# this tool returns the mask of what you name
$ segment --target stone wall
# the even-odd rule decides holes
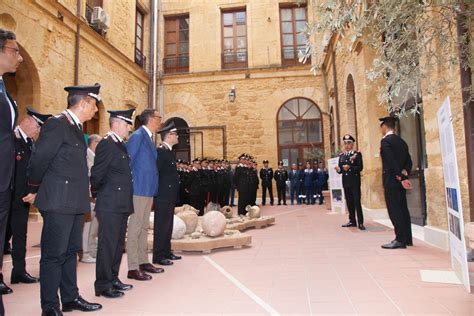
[[[109,6],[105,8],[111,17],[112,24],[105,38],[96,33],[85,21],[84,15],[79,21],[76,17],[76,1],[64,0],[56,2],[48,1],[21,1],[3,0],[0,9],[0,27],[12,30],[16,33],[25,61],[20,67],[14,81],[9,83],[20,107],[20,113],[24,113],[25,105],[33,105],[37,110],[47,113],[60,113],[66,106],[66,94],[62,87],[74,84],[74,60],[76,27],[79,22],[81,31],[79,62],[79,84],[91,84],[98,82],[102,84],[101,94],[105,103],[100,110],[100,133],[104,134],[108,129],[108,117],[106,110],[123,108],[129,105],[136,107],[139,112],[147,106],[148,74],[134,63],[135,13],[135,2],[128,1],[112,2],[104,1]],[[148,55],[149,37],[145,41],[144,53]],[[85,11],[85,2],[83,1],[82,15]],[[145,21],[147,26],[149,18],[147,14]],[[145,29],[145,35],[149,36],[149,32]],[[57,17],[62,15],[62,20]]]

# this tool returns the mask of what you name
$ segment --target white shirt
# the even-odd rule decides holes
[[[28,138],[27,134],[19,127],[21,126],[17,126],[17,128],[20,134],[26,143],[28,142],[27,138]]]
[[[114,135],[120,142],[123,142],[123,139],[116,133],[112,131],[109,132],[109,133]]]
[[[163,142],[163,146],[164,145],[171,151],[172,150],[172,146],[171,146],[167,143],[163,141],[162,144]]]
[[[79,129],[79,126],[82,126],[82,124],[78,118],[73,112],[68,109],[65,110],[70,114],[70,115],[75,123],[78,127]]]
[[[143,126],[144,130],[146,131],[150,138],[152,138],[152,134],[153,135],[151,131],[144,125]]]
[[[394,131],[393,130],[389,130],[383,137],[382,139],[386,138],[387,136],[395,134],[394,133]]]
[[[5,97],[10,107],[11,116],[12,124],[12,128],[14,127],[15,119],[15,111],[13,105],[7,95],[5,95]],[[0,76],[0,80],[4,82],[3,80],[3,76]],[[5,89],[6,91],[6,86]],[[5,83],[4,84],[5,86]]]

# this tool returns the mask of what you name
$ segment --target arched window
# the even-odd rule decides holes
[[[309,160],[318,160],[322,159],[324,155],[323,136],[321,113],[319,109],[312,101],[302,98],[296,98],[288,101],[283,104],[278,113],[278,137],[279,159],[283,160],[284,164],[289,166],[293,163],[303,162]]]
[[[357,142],[357,124],[356,109],[355,92],[355,88],[354,81],[352,75],[349,75],[347,79],[346,88],[346,113],[347,123],[346,130],[343,134],[348,133],[355,137]]]

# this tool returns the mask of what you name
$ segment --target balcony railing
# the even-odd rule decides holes
[[[286,47],[282,48],[282,66],[287,66],[308,65],[312,63],[310,57],[306,60],[304,64],[299,62],[298,52],[301,50],[305,51],[304,50],[303,48],[299,48],[295,49],[292,47]]]
[[[238,50],[240,51],[236,51],[226,52],[222,53],[222,68],[225,69],[237,69],[248,68],[248,60],[247,51],[245,50]]]
[[[135,63],[139,65],[142,69],[146,71],[146,56],[138,49],[136,49],[135,52]]]
[[[189,72],[189,54],[184,54],[186,55],[181,55],[174,57],[168,57],[163,59],[163,61],[164,69],[165,73],[182,73]]]

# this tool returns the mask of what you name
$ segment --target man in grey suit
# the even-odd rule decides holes
[[[95,203],[91,201],[91,212],[85,215],[82,239],[83,237],[82,248],[83,246],[82,255],[79,261],[86,263],[95,263],[96,261],[97,246],[98,228],[98,221],[95,215]],[[95,150],[102,137],[96,134],[91,134],[88,139],[87,158],[87,165],[89,172],[89,178],[90,176],[91,169],[94,164]]]

